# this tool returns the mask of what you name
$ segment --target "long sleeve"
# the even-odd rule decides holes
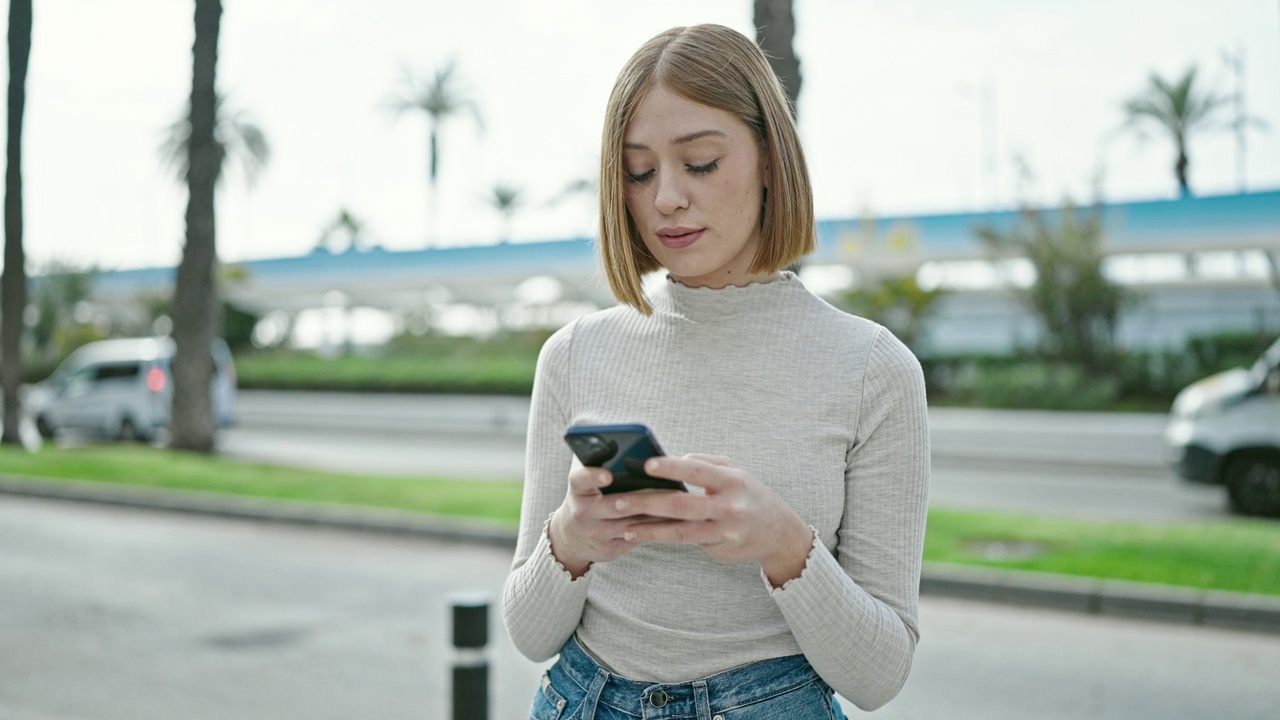
[[[923,376],[916,358],[883,327],[842,312],[813,295],[789,272],[772,282],[719,289],[685,287],[671,281],[652,290],[654,313],[649,317],[623,306],[583,316],[548,340],[540,356],[531,412],[521,529],[512,572],[504,589],[502,609],[509,633],[520,651],[537,662],[551,657],[574,634],[611,673],[658,682],[684,682],[755,661],[803,653],[832,688],[862,708],[878,707],[893,697],[905,682],[918,636],[917,607],[929,467]],[[804,573],[778,590],[768,586],[757,563],[720,563],[698,547],[678,544],[645,543],[608,562],[597,563],[576,581],[555,561],[545,529],[548,518],[563,502],[573,458],[561,435],[574,423],[643,423],[652,429],[668,454],[707,453],[729,457],[790,505],[816,532]]]
[[[573,633],[580,622],[590,580],[590,573],[575,580],[552,555],[547,530],[548,519],[562,503],[567,489],[567,478],[572,462],[571,453],[561,437],[570,420],[569,374],[573,325],[556,332],[545,344],[539,356],[530,410],[520,528],[512,572],[504,585],[501,608],[503,620],[516,648],[533,661],[542,661],[554,656]]]
[[[834,553],[816,539],[802,576],[771,592],[802,650],[820,675],[842,695],[864,710],[875,710],[896,696],[907,678],[918,638],[918,597],[930,468],[925,387],[919,363],[897,339],[882,329],[870,349],[854,445],[847,456],[845,506]]]

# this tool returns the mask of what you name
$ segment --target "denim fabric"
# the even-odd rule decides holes
[[[612,674],[601,667],[587,654],[575,637],[566,642],[558,660],[545,675],[533,701],[529,720],[845,720],[830,687],[818,676],[803,656],[797,655],[756,662],[695,681],[683,683],[656,683],[633,680]]]

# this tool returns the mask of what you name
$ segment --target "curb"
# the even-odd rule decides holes
[[[244,519],[416,536],[442,540],[511,548],[515,547],[517,531],[508,525],[389,509],[356,507],[312,502],[275,500],[192,490],[177,490],[66,480],[47,481],[0,475],[0,494],[8,494],[237,518]]]
[[[1019,570],[1015,571],[931,563],[925,566],[921,581],[921,593],[955,598],[1111,616],[1280,634],[1280,597],[1041,573]]]
[[[1280,597],[1021,571],[1014,571],[928,562],[922,572],[920,594],[1073,612],[1280,634]],[[507,525],[405,511],[254,498],[199,491],[161,489],[81,481],[28,479],[0,475],[0,494],[27,496],[352,530],[405,535],[515,549],[517,530]]]

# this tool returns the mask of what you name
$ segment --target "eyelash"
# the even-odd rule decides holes
[[[704,175],[715,171],[718,167],[718,159],[703,165],[698,166],[686,165],[686,170],[692,174],[697,175]],[[652,178],[655,171],[653,169],[637,175],[629,173],[625,173],[625,178],[628,183],[643,183]]]

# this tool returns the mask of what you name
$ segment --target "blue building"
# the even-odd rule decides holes
[[[374,323],[381,329],[364,340],[403,330],[420,330],[431,324],[450,332],[489,332],[504,327],[556,326],[583,312],[613,304],[591,239],[578,239],[411,251],[315,252],[305,256],[237,262],[224,291],[227,299],[243,308],[273,316],[279,326],[301,330],[319,316],[322,333],[356,334]],[[1137,299],[1121,319],[1119,342],[1128,347],[1178,347],[1190,336],[1229,329],[1280,333],[1280,190],[1251,193],[1110,204],[1101,208],[1108,275],[1132,289]],[[1036,322],[1013,298],[1009,287],[1031,282],[1035,273],[1023,259],[994,256],[977,234],[984,226],[1006,231],[1019,222],[1019,211],[987,212],[822,220],[817,225],[819,249],[805,261],[802,277],[816,291],[837,302],[847,288],[880,277],[913,273],[922,286],[949,289],[926,332],[922,349],[927,352],[1001,352],[1036,341]],[[172,287],[173,268],[152,268],[102,273],[95,282],[95,298],[114,307],[126,307],[138,294],[166,292]],[[1042,216],[1052,225],[1061,210],[1046,209]],[[299,336],[302,345],[317,344]]]

